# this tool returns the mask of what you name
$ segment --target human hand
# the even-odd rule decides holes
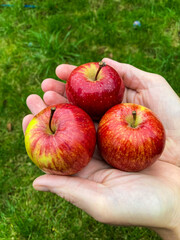
[[[34,181],[34,188],[41,191],[50,191],[59,195],[85,211],[96,219],[101,222],[120,225],[138,225],[150,227],[159,233],[164,239],[177,239],[178,231],[178,227],[180,224],[180,209],[179,205],[180,197],[180,169],[176,166],[180,166],[180,151],[177,146],[180,146],[180,100],[165,80],[159,75],[144,72],[129,65],[118,63],[109,59],[102,59],[108,64],[115,68],[124,81],[126,88],[123,102],[131,102],[143,105],[150,108],[161,120],[166,130],[167,139],[165,148],[163,153],[158,161],[150,167],[138,173],[129,173],[120,171],[112,168],[103,161],[102,161],[97,150],[89,165],[73,177],[67,177],[48,175],[41,176]],[[52,79],[46,79],[42,84],[42,88],[45,92],[44,97],[44,102],[36,95],[31,95],[27,100],[27,105],[34,115],[37,113],[48,105],[64,102],[67,102],[65,91],[65,84]],[[57,76],[65,81],[75,66],[67,65],[60,65],[57,69]],[[29,115],[24,118],[23,125],[24,131],[33,115]],[[175,234],[173,238],[172,237],[173,232]]]

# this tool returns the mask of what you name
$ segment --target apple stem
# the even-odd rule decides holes
[[[135,128],[136,117],[137,115],[136,111],[132,111],[133,118],[133,122],[131,126],[134,128]]]
[[[97,72],[95,77],[95,81],[96,81],[99,73],[102,67],[106,66],[106,63],[101,61],[99,63],[99,68]]]
[[[56,109],[56,107],[52,107],[51,109],[51,113],[49,123],[49,128],[54,135],[55,131],[52,130],[51,124],[54,113]]]

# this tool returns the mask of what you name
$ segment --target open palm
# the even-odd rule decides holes
[[[130,65],[119,63],[109,59],[102,59],[108,64],[115,68],[124,81],[126,88],[123,102],[131,102],[143,105],[151,109],[160,118],[166,130],[167,139],[165,149],[159,160],[150,167],[138,173],[128,173],[112,168],[103,161],[100,156],[97,149],[90,163],[81,171],[73,177],[67,177],[48,175],[41,176],[34,181],[34,186],[37,190],[54,192],[82,209],[99,221],[107,223],[122,225],[137,225],[153,227],[157,232],[159,228],[165,228],[169,226],[173,228],[177,225],[177,221],[180,217],[180,209],[177,213],[176,208],[180,199],[180,179],[179,181],[180,169],[176,166],[180,166],[180,151],[178,147],[180,143],[180,100],[168,84],[165,79],[158,75],[145,72],[138,69]],[[45,79],[42,84],[42,88],[45,92],[44,97],[44,102],[38,95],[32,95],[28,97],[27,104],[32,113],[24,118],[23,123],[24,132],[32,117],[48,105],[67,102],[65,91],[65,84],[53,79]],[[69,65],[61,65],[56,69],[57,75],[60,79],[66,80],[71,72],[76,67]]]

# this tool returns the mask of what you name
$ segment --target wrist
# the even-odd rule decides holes
[[[152,229],[164,240],[180,240],[180,224],[178,227],[170,229],[162,229],[164,228]]]

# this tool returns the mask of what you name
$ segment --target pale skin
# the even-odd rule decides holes
[[[73,176],[42,175],[33,182],[33,187],[39,191],[49,191],[56,194],[65,199],[86,212],[98,221],[109,224],[122,225],[144,226],[154,230],[165,240],[176,240],[180,239],[180,144],[180,99],[173,90],[164,78],[156,74],[145,72],[127,64],[122,64],[107,58],[102,60],[107,64],[115,68],[124,81],[126,88],[123,102],[131,102],[143,105],[151,109],[157,115],[164,125],[166,132],[166,143],[164,151],[160,158],[150,167],[138,173],[127,173],[113,168],[106,164],[101,158],[97,150],[89,164],[81,171]],[[27,99],[27,105],[32,113],[24,117],[23,122],[23,131],[25,132],[26,128],[33,116],[49,105],[67,102],[65,91],[65,84],[59,81],[52,79],[45,79],[42,83],[42,88],[44,92],[43,100],[37,95],[30,95]],[[71,65],[63,64],[56,68],[56,73],[59,78],[66,81],[71,72],[76,67]]]

